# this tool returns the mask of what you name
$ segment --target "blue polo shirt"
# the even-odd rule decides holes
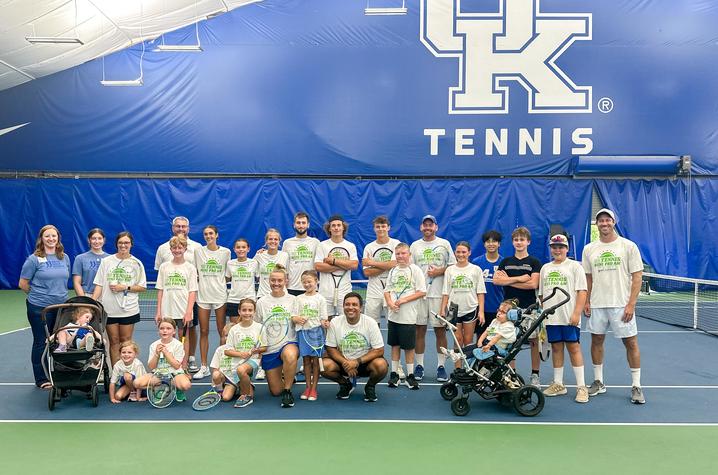
[[[95,286],[93,282],[100,265],[101,260],[110,255],[104,252],[101,254],[96,254],[91,251],[88,251],[77,256],[73,262],[72,275],[77,275],[81,276],[82,287],[87,295],[91,295]]]
[[[67,299],[68,291],[68,283],[70,276],[70,258],[64,253],[63,260],[59,260],[53,253],[43,258],[33,254],[29,256],[23,264],[20,277],[29,280],[30,284],[30,291],[27,298],[31,304],[44,307],[55,304],[62,303]]]

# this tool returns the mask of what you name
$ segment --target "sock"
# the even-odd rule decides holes
[[[641,387],[640,380],[641,373],[641,369],[639,368],[630,368],[632,381],[632,386],[639,387]]]
[[[193,356],[189,356],[188,361],[195,361],[195,357]]]
[[[532,369],[531,374],[534,374],[539,375],[539,370],[533,370]]]
[[[391,363],[391,372],[398,372],[399,362],[400,361],[396,361],[392,360]]]
[[[573,369],[576,381],[577,388],[578,387],[580,387],[585,386],[584,367],[585,366],[574,366]]]
[[[407,363],[406,366],[407,374],[413,374],[414,370],[414,364],[411,364]]]
[[[446,357],[443,353],[439,353],[438,356],[438,366],[444,366],[445,364]]]
[[[597,380],[603,382],[603,364],[599,364],[599,365],[594,364],[593,366],[594,374],[594,380]]]
[[[416,353],[415,356],[415,361],[416,365],[419,365],[424,366],[424,354],[420,354]]]
[[[561,368],[553,368],[553,382],[559,384],[563,385],[563,367],[559,367]]]

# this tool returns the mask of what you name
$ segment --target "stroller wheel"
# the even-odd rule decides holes
[[[449,401],[453,400],[458,394],[458,389],[455,383],[449,382],[442,385],[440,389],[440,393],[443,399]]]
[[[51,387],[48,393],[48,410],[53,411],[55,407],[56,397],[56,391],[55,386]]]
[[[453,399],[451,403],[451,408],[453,413],[457,416],[465,416],[470,413],[471,408],[467,397],[458,397]]]
[[[93,385],[90,391],[92,403],[93,407],[97,407],[99,402],[98,390],[98,386],[97,385]]]
[[[523,386],[513,393],[513,405],[518,414],[529,417],[538,415],[542,410],[544,406],[545,400],[544,394],[537,388],[533,386]]]

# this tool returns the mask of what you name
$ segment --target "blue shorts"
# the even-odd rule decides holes
[[[124,375],[120,377],[116,384],[117,389],[118,388],[127,384],[127,381],[125,380]],[[131,374],[133,382],[135,378],[135,375]]]
[[[281,357],[282,352],[287,345],[297,345],[297,342],[288,342],[283,345],[281,349],[276,352],[272,353],[266,353],[262,355],[261,362],[262,369],[268,371],[278,367],[282,366],[282,362]]]
[[[566,325],[547,325],[546,329],[548,341],[551,343],[563,342],[574,343],[580,343],[580,329],[578,326]]]
[[[298,342],[300,357],[310,356],[311,357],[321,357],[323,353],[323,348],[319,350],[316,350],[310,346],[307,342],[304,337],[305,330],[298,330],[297,333],[298,339],[297,337]],[[318,330],[313,329],[308,331],[312,332],[316,331]]]

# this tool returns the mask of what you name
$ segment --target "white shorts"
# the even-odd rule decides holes
[[[199,307],[205,310],[210,310],[210,311],[219,309],[226,305],[226,303],[203,303],[197,302],[198,307]]]
[[[623,322],[624,307],[612,308],[591,308],[591,315],[587,320],[587,330],[593,334],[606,334],[610,326],[616,338],[626,338],[635,336],[638,334],[635,314],[629,322]]]
[[[365,302],[364,309],[364,313],[379,322],[385,307],[385,300],[382,298],[367,298]]]
[[[433,327],[443,327],[443,324],[430,312],[439,313],[442,298],[438,298],[426,298],[418,300],[417,305],[417,320],[416,324],[425,326],[430,325]]]

